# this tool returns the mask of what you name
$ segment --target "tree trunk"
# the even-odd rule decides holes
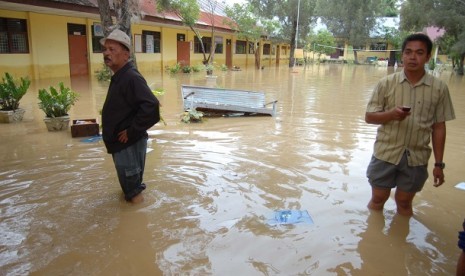
[[[255,58],[255,63],[256,69],[260,69],[261,62],[260,61],[260,46],[258,42],[255,42],[255,50],[254,54]]]
[[[131,0],[122,0],[120,1],[114,1],[114,10],[115,8],[117,22],[119,26],[119,29],[126,33],[129,37],[132,44],[133,38],[132,40],[131,21],[131,15],[129,6]],[[134,65],[137,69],[137,62],[135,54],[133,49],[133,51],[131,51],[131,58]]]
[[[297,35],[296,30],[297,24],[297,20],[294,20],[292,24],[291,44],[290,54],[289,65],[290,68],[294,66],[295,64],[295,53],[297,37],[295,36]]]
[[[358,59],[358,55],[356,50],[354,50],[354,62],[355,64],[359,64]]]
[[[201,48],[203,56],[203,61],[201,62],[205,65],[207,65],[209,62],[209,57],[207,60],[206,54],[205,47],[203,43],[202,37],[201,37],[199,32],[192,26],[189,26],[189,27],[194,33],[199,41]]]
[[[104,36],[107,36],[111,31],[111,27],[113,24],[111,16],[111,12],[109,2],[108,0],[98,0],[98,5],[100,16],[100,18],[104,33]]]
[[[131,0],[123,0],[119,1],[114,1],[114,8],[116,12],[117,17],[117,21],[119,25],[119,28],[124,32],[131,38],[131,16],[129,10],[129,1]]]
[[[116,24],[114,24],[111,15],[112,15],[110,7],[109,0],[98,0],[98,5],[100,16],[101,21],[104,32],[105,37],[114,29],[114,25],[117,25],[117,27],[128,35],[131,41],[132,41],[131,23],[130,0],[113,1],[113,6],[116,16]],[[136,55],[135,57],[134,51],[131,51],[131,57],[134,64],[137,69]]]
[[[464,64],[465,56],[465,52],[461,54],[460,60],[458,66],[459,66],[458,69],[457,73],[460,75],[464,75]]]

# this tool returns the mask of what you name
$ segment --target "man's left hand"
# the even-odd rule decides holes
[[[434,186],[437,187],[441,186],[444,182],[444,174],[443,169],[442,169],[438,167],[434,167],[433,171],[434,181]]]

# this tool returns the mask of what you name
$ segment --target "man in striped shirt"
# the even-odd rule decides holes
[[[444,171],[445,165],[443,161],[446,133],[446,121],[455,119],[453,106],[447,85],[442,81],[426,72],[424,67],[431,57],[432,47],[432,42],[426,34],[416,33],[405,38],[402,47],[403,70],[382,78],[375,88],[372,96],[368,103],[365,117],[366,123],[379,125],[372,158],[367,170],[367,176],[372,188],[372,196],[367,208],[375,210],[382,210],[389,197],[392,188],[396,188],[395,197],[397,212],[401,215],[409,216],[413,215],[412,202],[415,194],[421,190],[428,177],[427,164],[433,151],[435,162],[433,170],[434,186],[438,187],[444,183]],[[432,150],[429,145],[432,140]]]

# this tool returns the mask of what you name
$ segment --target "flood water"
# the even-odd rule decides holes
[[[364,174],[372,153],[376,127],[364,122],[365,107],[374,86],[381,77],[393,72],[394,68],[342,65],[315,65],[293,70],[286,67],[228,72],[215,71],[217,80],[207,79],[204,73],[169,75],[145,75],[152,88],[163,87],[166,95],[161,96],[162,113],[167,125],[159,123],[150,130],[150,150],[146,161],[144,201],[141,205],[130,205],[123,200],[111,158],[101,141],[86,142],[81,138],[71,138],[70,131],[48,132],[42,120],[44,115],[37,107],[37,90],[64,81],[80,94],[80,99],[70,112],[71,119],[98,118],[109,84],[83,79],[50,79],[35,81],[21,103],[26,112],[23,123],[0,125],[0,275],[454,275],[458,255],[457,238],[465,213],[465,192],[453,186],[465,180],[463,168],[465,124],[465,78],[444,71],[440,77],[448,82],[458,119],[447,123],[445,185],[435,189],[430,178],[414,200],[414,216],[408,219],[395,215],[394,198],[389,199],[383,212],[369,212],[366,206],[372,192]],[[179,122],[182,111],[181,84],[205,85],[265,92],[268,100],[278,100],[277,117],[230,117],[210,118],[201,124],[186,124]],[[267,223],[276,210],[307,210],[314,223],[271,226]]]

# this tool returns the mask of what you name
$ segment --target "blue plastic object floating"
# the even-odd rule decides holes
[[[308,212],[306,210],[302,211],[298,210],[279,210],[274,212],[274,214],[273,218],[268,220],[268,224],[273,226],[277,225],[298,224],[296,223],[312,224],[314,223]]]
[[[96,142],[102,139],[102,136],[98,135],[94,136],[93,136],[89,138],[86,138],[79,141],[83,142],[88,143]]]

